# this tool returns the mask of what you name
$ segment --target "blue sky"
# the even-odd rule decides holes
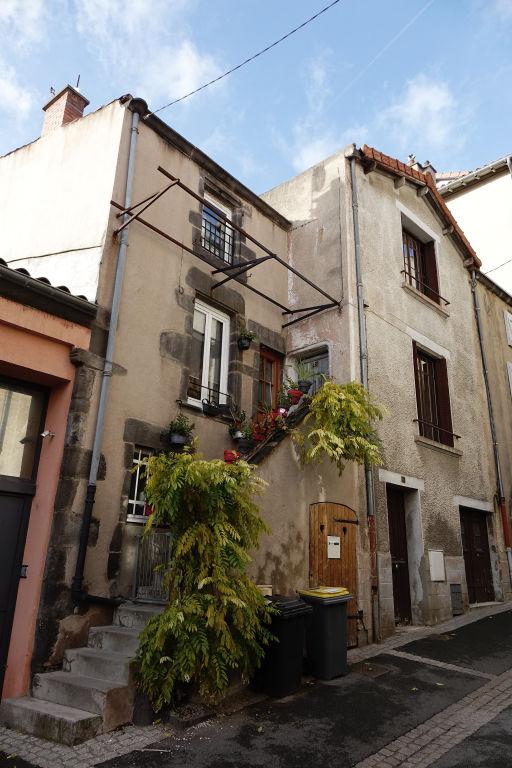
[[[469,169],[511,152],[512,0],[342,0],[335,7],[275,49],[217,85],[159,114],[163,119],[259,193],[310,166],[349,142],[367,143],[404,160],[411,151],[421,160],[429,159],[438,170]],[[41,106],[48,100],[50,85],[57,89],[81,76],[80,87],[93,109],[127,92],[145,98],[153,110],[208,80],[260,49],[327,4],[325,0],[105,0],[0,0],[0,155],[37,137],[42,123]]]

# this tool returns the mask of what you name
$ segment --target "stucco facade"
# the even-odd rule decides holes
[[[370,392],[387,411],[379,430],[384,458],[382,467],[373,472],[376,507],[380,625],[383,636],[395,630],[394,596],[387,496],[387,487],[402,489],[405,509],[411,612],[412,623],[436,623],[452,616],[451,584],[461,590],[464,611],[469,608],[461,533],[461,507],[485,511],[494,595],[499,600],[511,591],[499,514],[495,506],[496,483],[483,376],[471,293],[470,274],[463,261],[469,256],[452,236],[453,228],[429,201],[424,175],[408,180],[403,174],[384,172],[375,164],[357,162],[356,170]],[[329,341],[332,346],[332,374],[341,380],[358,379],[358,345],[350,183],[348,162],[341,152],[266,194],[264,198],[295,222],[291,235],[291,259],[297,263],[313,260],[322,277],[343,282],[343,303],[341,313],[333,310],[300,324],[290,335],[289,349]],[[453,448],[419,435],[412,342],[446,362],[454,441]],[[402,229],[417,231],[434,244],[440,293],[449,303],[433,301],[411,285],[403,273]],[[431,573],[431,561],[442,562],[442,575]],[[359,509],[365,509],[364,491],[359,483]]]
[[[4,537],[9,537],[11,529],[7,517],[11,508],[4,505],[14,498],[22,499],[25,492],[30,500],[28,524],[25,535],[22,527],[17,535],[26,536],[23,554],[24,576],[16,586],[15,609],[11,627],[5,625],[5,613],[2,624],[2,647],[5,632],[11,631],[7,658],[1,661],[6,664],[3,697],[24,695],[29,688],[32,656],[38,626],[37,619],[63,451],[66,438],[67,420],[75,378],[76,369],[70,358],[70,351],[75,348],[88,349],[91,334],[89,326],[95,314],[95,307],[84,301],[76,301],[74,310],[70,308],[68,294],[39,284],[36,280],[14,273],[2,266],[2,285],[0,293],[0,372],[3,394],[12,387],[31,392],[33,387],[43,394],[46,403],[43,428],[49,435],[43,439],[39,433],[33,438],[41,440],[40,451],[33,489],[14,486],[10,489],[0,486],[0,507]],[[8,443],[10,433],[19,438],[2,397],[2,456],[16,448]],[[4,600],[10,574],[3,572]],[[46,295],[38,294],[40,287],[46,291]],[[71,321],[74,311],[78,317]]]

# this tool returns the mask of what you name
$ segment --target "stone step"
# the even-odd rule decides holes
[[[113,625],[106,626],[90,627],[88,637],[88,647],[102,649],[108,651],[112,651],[124,654],[130,654],[133,658],[138,647],[139,629],[129,629],[125,627]]]
[[[103,715],[103,731],[107,732],[131,721],[133,710],[134,688],[111,680],[78,675],[70,672],[59,671],[36,674],[33,681],[33,689],[32,694],[34,698],[76,708],[91,713]]]
[[[64,655],[63,666],[64,671],[81,676],[111,680],[123,684],[129,684],[131,680],[130,661],[133,654],[122,654],[110,651],[93,648],[78,648],[67,650]]]
[[[93,737],[102,732],[102,717],[98,714],[92,714],[88,712],[59,704],[30,697],[24,697],[15,699],[4,699],[0,706],[0,719],[1,723],[20,732],[71,746],[81,743]]]
[[[120,626],[132,629],[142,629],[152,617],[162,612],[163,606],[157,604],[139,603],[124,603],[116,608],[113,621],[114,625]]]

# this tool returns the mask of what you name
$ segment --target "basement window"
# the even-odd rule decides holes
[[[207,194],[205,194],[202,212],[201,239],[201,245],[211,254],[231,264],[233,260],[234,231],[230,224],[232,216],[232,211]]]
[[[131,482],[129,495],[127,521],[134,522],[145,523],[150,515],[152,510],[147,504],[145,494],[146,481],[145,477],[144,468],[145,460],[153,455],[153,449],[135,445],[133,459],[133,470],[131,476]]]

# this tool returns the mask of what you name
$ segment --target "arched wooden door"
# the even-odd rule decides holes
[[[347,643],[349,647],[357,646],[357,527],[359,523],[356,513],[350,508],[344,505],[332,502],[323,502],[310,505],[309,579],[311,586],[342,586],[347,588],[353,597],[347,605],[348,624],[347,629]]]

